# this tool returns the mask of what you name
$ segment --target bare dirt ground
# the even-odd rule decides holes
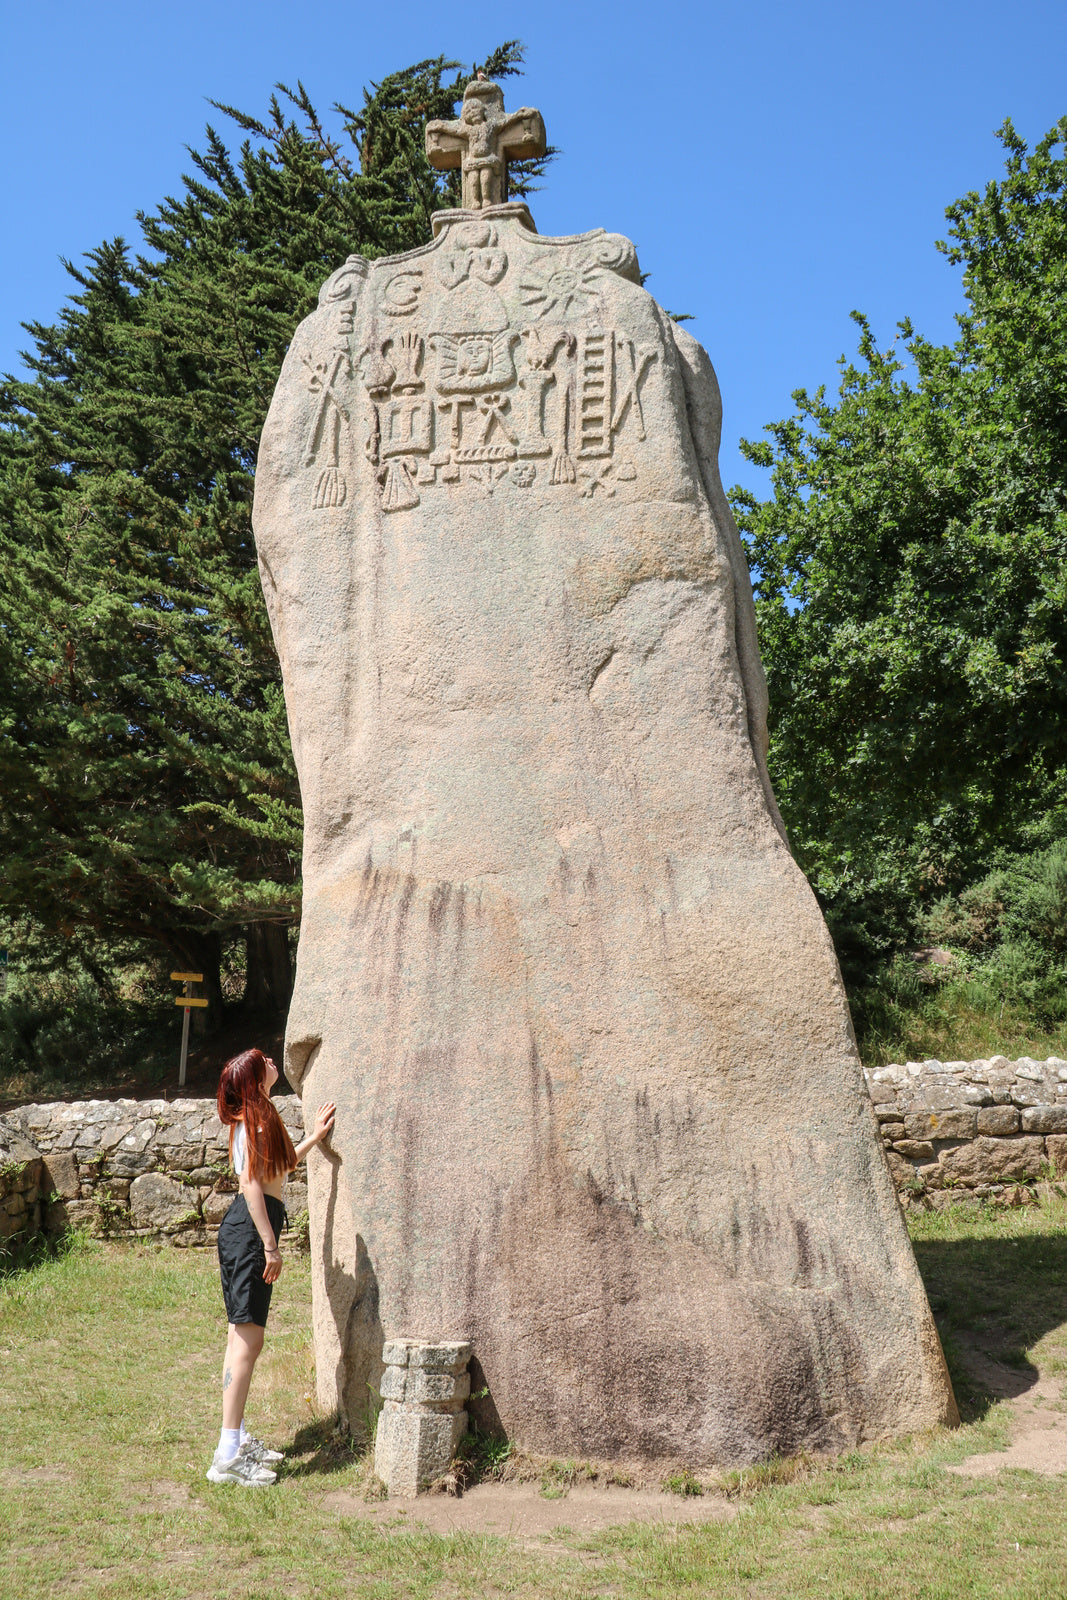
[[[322,1507],[336,1514],[419,1525],[439,1534],[458,1532],[486,1533],[525,1539],[545,1538],[563,1526],[574,1532],[589,1533],[628,1523],[678,1524],[729,1520],[737,1515],[737,1506],[721,1495],[681,1496],[651,1490],[577,1484],[559,1499],[546,1499],[536,1482],[474,1485],[461,1496],[424,1495],[413,1501],[391,1501],[369,1505],[360,1495],[338,1490],[323,1496]]]
[[[959,1464],[947,1467],[948,1471],[964,1477],[990,1477],[1006,1469],[1021,1468],[1047,1475],[1067,1473],[1067,1410],[1063,1398],[1066,1387],[1062,1378],[1040,1373],[1037,1377],[1000,1364],[972,1344],[961,1349],[961,1356],[972,1376],[1000,1401],[1008,1405],[1012,1413],[1011,1442],[1006,1450],[972,1455]]]

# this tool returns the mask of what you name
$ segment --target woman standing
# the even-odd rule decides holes
[[[263,1485],[275,1482],[276,1474],[266,1463],[281,1461],[282,1453],[267,1448],[244,1428],[244,1409],[254,1368],[262,1347],[273,1287],[283,1269],[278,1239],[286,1217],[282,1196],[284,1181],[313,1145],[323,1142],[333,1127],[335,1104],[320,1105],[313,1132],[295,1148],[269,1095],[279,1076],[275,1063],[257,1049],[246,1050],[226,1063],[220,1078],[217,1101],[219,1118],[230,1130],[230,1158],[241,1190],[228,1210],[219,1231],[218,1246],[223,1292],[229,1324],[222,1388],[222,1427],[219,1444],[207,1474],[208,1481]]]

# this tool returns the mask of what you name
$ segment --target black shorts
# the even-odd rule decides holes
[[[251,1323],[266,1327],[273,1287],[262,1279],[266,1260],[264,1246],[250,1214],[243,1194],[238,1194],[223,1219],[218,1236],[218,1248],[223,1292],[228,1322],[235,1324]],[[277,1240],[287,1219],[283,1203],[272,1195],[264,1195],[268,1217]]]

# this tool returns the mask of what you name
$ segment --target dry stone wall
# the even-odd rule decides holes
[[[72,1225],[113,1237],[151,1239],[179,1246],[211,1246],[237,1187],[228,1163],[227,1138],[211,1099],[34,1103],[0,1116],[0,1243],[41,1232],[58,1233]],[[892,1176],[904,1205],[942,1208],[960,1200],[1018,1202],[1027,1199],[1027,1186],[1042,1178],[1067,1177],[1067,1060],[995,1057],[974,1061],[923,1061],[866,1069],[865,1076]],[[297,1221],[307,1209],[306,1173],[303,1165],[285,1189],[290,1218]],[[303,1136],[302,1102],[294,1095],[274,1100],[295,1142]]]
[[[961,1199],[1023,1200],[1025,1186],[1039,1179],[1067,1174],[1067,1061],[1053,1056],[1041,1062],[1025,1056],[1013,1061],[996,1056],[976,1061],[922,1061],[867,1069],[865,1075],[893,1179],[905,1205],[943,1208]]]
[[[43,1177],[43,1165],[39,1151],[15,1126],[7,1127],[0,1118],[0,1261],[7,1242],[38,1234],[42,1224],[42,1208],[41,1193]]]
[[[159,1240],[177,1246],[211,1246],[238,1186],[229,1166],[227,1133],[217,1116],[213,1099],[169,1101],[161,1099],[31,1104],[0,1117],[0,1241],[42,1230],[53,1235],[73,1226],[111,1237]],[[286,1205],[292,1221],[307,1210],[306,1171],[303,1164],[286,1186]],[[300,1097],[276,1097],[275,1104],[295,1143],[304,1135]]]

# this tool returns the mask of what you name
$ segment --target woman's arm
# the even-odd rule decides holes
[[[264,1245],[266,1260],[263,1278],[266,1283],[274,1283],[280,1275],[282,1264],[279,1246],[267,1212],[263,1187],[259,1180],[248,1177],[242,1179],[241,1186],[249,1213]]]
[[[298,1164],[313,1146],[324,1141],[332,1130],[336,1109],[335,1103],[330,1102],[319,1105],[313,1132],[294,1148]]]

